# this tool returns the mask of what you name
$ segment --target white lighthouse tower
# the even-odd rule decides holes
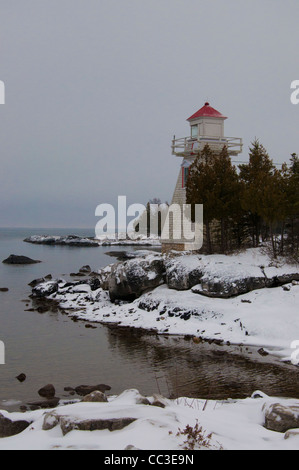
[[[179,138],[174,137],[172,141],[172,154],[183,159],[174,192],[171,204],[179,204],[182,208],[186,201],[186,184],[189,173],[189,168],[195,159],[207,144],[208,144],[213,153],[220,153],[225,145],[230,156],[235,156],[242,152],[243,143],[241,138],[233,137],[225,137],[224,128],[224,121],[228,118],[212,107],[207,101],[204,106],[187,119],[190,125],[189,135],[187,137]],[[162,249],[165,253],[171,250],[185,250],[185,241],[181,239],[179,240],[172,239],[170,240],[163,240]],[[172,224],[175,224],[175,219]]]

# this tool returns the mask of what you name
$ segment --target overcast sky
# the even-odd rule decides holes
[[[298,26],[299,4],[298,0],[59,0],[0,0],[0,78],[6,85],[6,105],[0,105],[0,226],[31,227],[93,227],[97,220],[94,214],[96,206],[101,203],[115,203],[118,195],[127,195],[129,203],[145,203],[154,196],[170,202],[181,160],[172,156],[170,147],[172,136],[183,137],[189,133],[187,118],[201,107],[206,101],[229,118],[225,123],[225,135],[243,137],[245,146],[240,160],[247,161],[250,142],[257,136],[277,163],[287,161],[291,152],[299,152],[299,107],[290,103],[290,83],[299,78],[298,56],[299,30]]]

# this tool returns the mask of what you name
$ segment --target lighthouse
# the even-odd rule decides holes
[[[173,137],[171,148],[174,156],[182,158],[180,169],[172,200],[171,205],[178,205],[182,208],[186,201],[186,185],[189,173],[189,168],[197,156],[199,156],[204,147],[208,144],[213,154],[219,154],[225,146],[230,156],[236,156],[242,152],[243,143],[241,138],[235,137],[226,137],[224,130],[224,122],[228,118],[212,107],[207,101],[200,109],[190,116],[187,120],[189,124],[189,133],[186,137],[180,138]],[[186,250],[186,242],[182,239],[175,239],[162,240],[162,251],[167,252],[171,250],[182,251]],[[179,221],[173,220],[174,225]]]

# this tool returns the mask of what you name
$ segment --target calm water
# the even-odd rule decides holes
[[[26,300],[31,291],[27,284],[34,279],[49,274],[60,276],[74,272],[87,263],[95,270],[114,261],[104,253],[114,248],[76,248],[35,245],[24,243],[23,238],[35,234],[65,235],[70,234],[93,236],[93,230],[62,230],[0,229],[0,288],[9,287],[9,293],[0,293],[0,338],[6,345],[6,365],[0,365],[0,408],[17,409],[21,404],[38,399],[37,390],[47,383],[54,383],[59,397],[64,397],[63,387],[87,384],[107,383],[112,387],[111,393],[119,393],[128,388],[138,388],[141,393],[150,395],[159,391],[166,395],[175,394],[196,397],[221,399],[247,396],[257,389],[273,395],[299,397],[299,372],[297,368],[272,362],[267,358],[261,358],[255,350],[235,347],[230,349],[206,344],[197,345],[178,337],[165,337],[143,334],[129,330],[119,330],[97,325],[97,330],[86,329],[83,322],[75,323],[64,315],[51,313],[40,314],[26,311],[31,305]],[[11,254],[23,255],[42,260],[41,264],[22,266],[9,266],[1,262]],[[27,374],[27,381],[21,384],[14,378],[21,373]]]

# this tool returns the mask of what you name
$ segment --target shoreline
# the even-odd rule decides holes
[[[232,359],[231,363],[233,364],[235,360],[245,364],[249,362],[259,367],[277,368],[285,373],[285,375],[291,377],[294,371],[299,371],[297,367],[288,362],[282,362],[280,358],[271,352],[267,352],[262,349],[259,353],[259,346],[255,345],[225,342],[216,338],[208,339],[203,338],[198,342],[196,337],[189,334],[169,333],[160,332],[153,328],[149,329],[137,326],[118,324],[117,322],[91,321],[68,315],[65,311],[58,307],[58,310],[61,317],[58,321],[63,321],[63,318],[66,314],[68,319],[76,323],[80,323],[86,327],[90,325],[95,327],[102,326],[106,328],[113,334],[121,337],[130,335],[141,339],[145,337],[163,338],[164,342],[168,340],[178,342],[182,345],[189,345],[196,355],[197,347],[200,355],[206,350],[210,353],[220,354],[224,357],[228,357]],[[239,389],[224,393],[215,392],[199,393],[195,394],[191,393],[187,395],[190,399],[226,400],[231,398],[239,400],[245,399],[247,395],[241,386]],[[2,400],[2,407],[8,411],[14,408],[27,408],[26,413],[30,410],[30,403],[41,402],[44,400],[40,397],[34,398],[32,394],[16,401],[13,396]],[[63,406],[65,402],[71,402],[78,399],[78,396],[73,396],[63,392],[58,394],[62,404],[58,406]],[[156,382],[153,376],[153,385],[152,389],[159,391],[160,384]],[[64,386],[68,386],[68,383],[60,384],[59,389],[62,390]],[[276,394],[276,396],[285,397],[285,392]],[[162,382],[167,380],[166,376],[160,378]],[[42,313],[48,314],[52,311],[48,310]],[[289,396],[295,398],[295,392]],[[171,352],[173,343],[169,347]],[[112,388],[115,388],[113,383],[111,383]],[[182,384],[178,386],[181,388]]]
[[[244,331],[238,324],[235,332],[230,332],[230,337],[225,336],[229,329],[224,327],[225,320],[222,316],[225,312],[218,311],[221,315],[215,317],[214,328],[203,332],[210,317],[215,316],[216,306],[227,305],[237,313],[239,308],[248,309],[251,317],[253,311],[256,307],[256,299],[263,297],[272,299],[276,294],[290,300],[293,295],[297,295],[298,285],[285,284],[281,287],[267,288],[256,290],[227,299],[210,298],[197,294],[190,289],[179,291],[175,289],[169,289],[165,282],[159,286],[141,294],[138,298],[130,302],[120,302],[112,303],[108,297],[108,291],[102,289],[96,281],[92,289],[89,283],[97,279],[101,282],[106,279],[101,278],[101,272],[107,270],[107,266],[100,271],[82,275],[77,280],[71,279],[65,281],[59,280],[60,284],[58,290],[44,300],[40,299],[43,307],[41,313],[45,313],[50,309],[45,307],[47,302],[54,302],[62,314],[67,314],[68,318],[90,325],[103,325],[113,331],[123,331],[124,335],[130,336],[132,331],[140,336],[150,336],[173,339],[177,338],[180,343],[187,342],[194,348],[210,346],[219,352],[237,356],[236,349],[241,353],[243,359],[247,359],[254,363],[273,365],[278,365],[286,369],[289,375],[298,368],[287,362],[280,344],[266,343],[262,337],[246,335],[246,322],[244,322]],[[197,315],[195,311],[190,317],[184,318],[186,311],[173,312],[182,304],[189,310],[194,308],[194,301],[200,311],[205,311],[205,316]],[[140,260],[135,257],[141,254],[141,250],[132,257],[124,258],[126,261],[139,264]],[[187,261],[187,267],[193,269],[194,265],[193,258],[178,258]],[[258,350],[263,347],[268,350],[259,355]],[[223,266],[223,259],[217,259],[218,266]],[[156,257],[161,255],[150,253],[149,257]],[[121,251],[116,254],[123,261]],[[253,354],[247,354],[248,349],[252,349]],[[228,391],[224,398],[232,396]],[[210,310],[206,307],[213,304],[213,308]],[[219,326],[223,326],[223,331],[218,331]],[[147,257],[147,253],[143,253],[143,259]],[[56,282],[55,278],[47,283]],[[116,263],[121,266],[125,263],[120,262]],[[277,268],[265,268],[272,271]],[[199,393],[195,397],[202,397]],[[187,276],[184,272],[182,277]],[[39,299],[33,298],[34,302]]]
[[[34,235],[28,237],[23,240],[24,242],[38,245],[57,246],[82,247],[103,247],[107,246],[138,247],[138,246],[145,247],[161,247],[161,241],[157,238],[149,238],[145,236],[135,240],[129,238],[118,240],[117,238],[101,237],[103,238],[89,237],[83,237],[75,235],[60,236],[50,235]]]
[[[241,400],[209,400],[180,397],[170,400],[159,394],[151,396],[142,396],[137,389],[128,389],[120,394],[107,397],[104,393],[94,392],[73,403],[66,403],[53,409],[39,410],[22,413],[0,412],[0,450],[52,450],[56,449],[89,450],[165,450],[263,450],[294,450],[298,448],[299,436],[298,429],[298,402],[292,399],[271,397],[258,390],[249,397]],[[287,420],[284,413],[289,413]]]
[[[273,264],[272,260],[259,249],[251,249],[232,255],[207,255],[179,254],[169,257],[154,251],[141,250],[129,255],[117,251],[114,256],[119,260],[93,273],[88,265],[83,267],[76,273],[71,273],[79,279],[68,281],[61,279],[47,281],[40,279],[32,289],[31,301],[47,308],[47,302],[53,302],[66,314],[75,320],[81,320],[107,325],[111,324],[143,329],[158,334],[176,335],[193,337],[195,342],[205,341],[221,344],[230,344],[261,348],[285,361],[290,361],[292,354],[292,342],[296,340],[293,333],[299,330],[299,322],[296,305],[299,301],[299,271],[298,266],[283,264],[282,260]]]

